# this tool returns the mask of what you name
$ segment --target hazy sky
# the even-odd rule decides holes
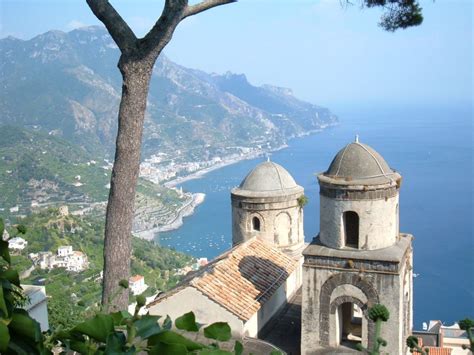
[[[236,73],[245,73],[251,83],[259,85],[265,83],[292,88],[298,97],[326,106],[391,104],[436,103],[446,104],[473,101],[473,0],[422,0],[425,20],[422,26],[392,33],[385,32],[377,25],[381,10],[361,10],[359,6],[341,7],[339,0],[241,0],[237,3],[217,8],[186,20],[180,25],[165,52],[171,59],[182,65],[211,72],[223,73],[229,70]],[[68,30],[85,25],[99,24],[88,8],[85,0],[0,0],[0,38],[10,35],[26,39],[52,29]],[[113,0],[112,2],[138,35],[142,36],[159,16],[163,1],[155,0]]]

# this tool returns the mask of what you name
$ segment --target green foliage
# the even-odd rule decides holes
[[[368,316],[370,320],[374,321],[376,325],[375,334],[375,341],[372,349],[368,349],[362,346],[361,342],[356,346],[357,350],[365,353],[371,355],[380,355],[380,347],[383,346],[383,347],[387,346],[387,341],[380,337],[382,322],[386,322],[389,318],[389,312],[387,308],[383,305],[379,304],[376,304],[370,308],[368,312]]]
[[[0,289],[0,353],[5,354],[25,353],[26,354],[46,354],[50,353],[44,348],[44,339],[40,329],[39,323],[29,317],[28,313],[19,307],[23,302],[25,298],[21,289],[19,277],[17,272],[11,265],[8,247],[8,241],[0,240],[0,282],[2,286]],[[4,224],[2,219],[0,219],[0,235],[3,235]],[[27,230],[23,228],[18,228],[18,233],[23,233]]]
[[[221,322],[217,322],[217,323],[212,324],[209,326],[204,328],[204,335],[208,338],[215,339],[219,341],[226,341],[230,339],[231,337],[231,331],[230,326],[226,323]]]
[[[474,351],[474,338],[472,330],[473,330],[474,326],[474,320],[473,320],[469,318],[464,318],[466,319],[461,320],[458,322],[461,329],[466,331],[470,344],[470,346],[463,345],[463,349],[469,349],[471,352]]]
[[[307,205],[308,201],[309,201],[307,196],[305,195],[303,195],[299,197],[298,196],[297,201],[299,208],[302,208]]]
[[[384,305],[380,304],[377,304],[370,308],[370,309],[368,313],[369,319],[370,319],[376,322],[380,319],[381,321],[386,322],[389,318],[390,314],[388,310]]]
[[[384,29],[392,32],[398,29],[405,29],[409,27],[419,25],[423,22],[422,9],[417,0],[365,0],[364,3],[367,7],[381,7],[385,9],[385,13],[383,14],[379,25]]]
[[[133,354],[143,352],[163,355],[170,354],[241,354],[243,350],[242,344],[235,342],[234,352],[222,350],[217,342],[208,345],[194,341],[172,330],[172,323],[168,316],[160,323],[161,316],[143,315],[138,315],[141,307],[138,303],[133,316],[126,311],[122,311],[109,314],[100,313],[85,321],[68,331],[56,332],[53,336],[54,341],[66,347],[66,349],[88,354],[110,354],[114,353]],[[219,341],[228,341],[231,337],[229,324],[217,322],[210,325],[204,329],[204,337]],[[177,319],[175,323],[177,329],[195,332],[199,332],[199,326],[193,313],[189,312]]]
[[[175,321],[175,326],[179,329],[187,331],[196,332],[199,330],[199,327],[197,323],[196,324],[195,316],[193,312],[189,312],[180,317],[178,317]]]
[[[421,354],[422,355],[427,355],[429,354],[429,350],[427,348],[423,349],[420,345],[419,347],[418,338],[415,336],[409,336],[406,341],[406,343],[411,353],[417,352]]]
[[[208,345],[194,341],[172,330],[172,322],[168,316],[160,323],[160,316],[144,315],[139,315],[140,309],[143,305],[142,298],[137,298],[137,305],[133,316],[126,311],[121,311],[113,313],[99,313],[81,322],[69,330],[58,329],[46,338],[41,332],[39,323],[29,316],[26,311],[18,307],[18,299],[24,298],[21,288],[17,271],[11,267],[7,241],[0,240],[0,282],[2,286],[0,290],[0,353],[5,354],[51,354],[54,349],[56,353],[62,347],[62,355],[74,351],[83,354],[134,354],[143,353],[164,355],[169,354],[212,354],[219,355],[234,354],[241,355],[243,350],[242,344],[236,340],[233,352],[222,350],[217,342],[213,342]],[[228,341],[231,337],[231,330],[227,323],[217,322],[204,328],[204,337],[219,341]],[[191,312],[178,318],[175,325],[178,329],[199,332],[199,325],[195,320],[195,315]],[[0,232],[3,232],[3,222],[0,218]],[[121,288],[127,286],[124,282],[120,282]]]
[[[63,269],[42,270],[37,268],[23,282],[34,284],[44,284],[49,297],[48,304],[49,322],[52,329],[71,328],[78,324],[99,309],[101,294],[100,273],[103,268],[103,219],[91,216],[60,216],[57,209],[50,209],[28,216],[20,221],[29,227],[24,237],[28,241],[28,245],[22,254],[35,253],[49,251],[55,252],[59,246],[70,245],[76,250],[81,250],[87,255],[89,262],[89,268],[79,273],[67,272]],[[133,274],[143,275],[147,284],[151,286],[143,296],[151,296],[156,290],[155,286],[159,285],[160,290],[165,291],[174,286],[181,277],[174,274],[174,270],[179,269],[187,265],[192,261],[192,257],[169,249],[157,246],[153,242],[132,238],[133,254],[131,262]],[[19,270],[24,271],[32,265],[24,256],[12,256],[12,263],[16,266],[23,266]],[[128,280],[122,280],[122,287],[128,288]],[[170,275],[169,279],[164,277],[165,272]]]

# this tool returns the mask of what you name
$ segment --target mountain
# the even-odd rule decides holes
[[[0,124],[0,215],[4,217],[22,215],[43,207],[68,204],[70,210],[81,214],[94,208],[99,214],[103,214],[109,191],[111,164],[92,156],[86,150],[59,137],[41,131]],[[139,231],[168,224],[174,221],[180,210],[191,202],[194,197],[150,182],[143,179],[139,179],[135,204],[136,208],[134,223],[134,230]]]
[[[69,32],[51,31],[26,41],[10,37],[0,40],[0,84],[2,88],[0,99],[0,124],[16,125],[44,131],[54,136],[59,136],[95,154],[112,155],[117,127],[117,114],[121,92],[121,78],[117,65],[119,50],[103,27],[86,27]],[[178,65],[162,55],[156,64],[151,82],[144,134],[143,157],[148,157],[156,152],[173,153],[177,160],[191,161],[207,159],[228,154],[228,147],[260,147],[271,149],[282,145],[290,138],[335,122],[337,118],[327,109],[301,101],[295,98],[290,90],[266,85],[259,87],[252,86],[244,76],[228,73],[224,75],[210,74]]]

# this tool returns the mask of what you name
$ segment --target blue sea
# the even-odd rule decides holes
[[[285,167],[304,188],[309,200],[304,217],[305,235],[308,242],[319,232],[319,189],[315,174],[326,170],[335,154],[345,145],[354,140],[355,133],[360,135],[360,141],[373,147],[385,158],[391,167],[401,172],[403,179],[400,195],[400,231],[414,234],[414,272],[419,275],[414,279],[414,328],[421,329],[422,322],[438,318],[447,324],[474,314],[473,171],[473,107],[469,104],[464,106],[450,107],[435,107],[431,105],[424,107],[405,106],[379,109],[373,107],[332,109],[340,117],[340,125],[329,128],[320,133],[292,140],[287,148],[271,154],[271,159]],[[239,184],[249,171],[265,158],[256,159],[243,161],[212,172],[199,179],[189,181],[182,184],[184,190],[206,193],[205,202],[197,208],[193,215],[185,219],[184,226],[177,230],[159,234],[155,242],[200,257],[212,258],[231,247],[231,217],[230,190]]]

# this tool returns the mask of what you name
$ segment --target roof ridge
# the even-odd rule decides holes
[[[270,164],[272,164],[272,166],[275,170],[277,174],[280,185],[280,190],[284,190],[283,185],[282,179],[279,171],[277,167],[277,163],[276,165],[273,161],[269,161]]]
[[[339,162],[338,168],[337,168],[335,176],[338,176],[343,159],[346,151],[349,145],[353,143],[350,143],[346,145],[343,150],[340,161]]]
[[[381,172],[385,177],[386,173],[382,167],[380,163],[373,153],[372,153],[362,144],[358,142],[354,142],[352,143],[358,145],[362,148],[374,159],[377,165]]]

